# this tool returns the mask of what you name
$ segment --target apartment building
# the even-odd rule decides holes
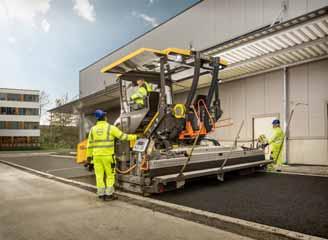
[[[12,89],[0,88],[0,149],[24,148],[35,147],[39,147],[40,131],[39,127],[40,117],[39,90]]]

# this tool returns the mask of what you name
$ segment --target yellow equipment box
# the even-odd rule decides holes
[[[87,159],[87,139],[84,140],[77,145],[77,155],[76,162],[79,163],[85,163]]]

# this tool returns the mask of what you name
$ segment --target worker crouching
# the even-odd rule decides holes
[[[277,119],[276,119],[272,122],[273,128],[273,133],[268,143],[270,145],[271,151],[271,158],[273,159],[275,167],[277,171],[281,171],[281,167],[283,162],[282,157],[282,151],[283,145],[284,135],[283,131],[280,126],[280,121]]]
[[[273,163],[268,165],[268,170],[274,170],[281,171],[282,163],[283,165],[282,153],[284,138],[284,133],[280,126],[280,122],[278,119],[274,119],[272,123],[273,127],[273,132],[271,137],[268,141],[264,135],[262,135],[259,137],[258,141],[263,144],[263,148],[268,147],[266,146],[270,145],[270,153],[271,151],[270,157],[273,161]]]
[[[97,196],[102,199],[106,200],[110,200],[114,198],[113,193],[114,193],[115,175],[115,156],[114,158],[115,150],[115,139],[119,139],[123,141],[127,141],[136,140],[137,136],[124,133],[116,127],[108,123],[106,119],[106,112],[98,109],[94,113],[97,120],[96,125],[91,128],[88,138],[87,147],[87,153],[88,161],[93,161],[96,178],[97,192]]]

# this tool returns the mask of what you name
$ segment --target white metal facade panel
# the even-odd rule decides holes
[[[308,75],[309,81],[308,89],[309,95],[309,118],[310,122],[309,129],[309,135],[314,137],[319,136],[327,136],[327,126],[326,105],[328,102],[328,60],[324,60],[315,64],[313,63],[309,64],[308,71],[309,71]]]
[[[290,130],[290,138],[304,138],[327,137],[327,122],[326,109],[328,101],[328,59],[291,68],[289,72],[289,107],[292,108],[297,103],[309,104],[306,106],[298,106],[295,110],[294,116],[291,123]]]
[[[265,99],[265,111],[266,113],[270,113],[281,112],[281,118],[283,118],[283,109],[282,104],[276,104],[278,103],[282,103],[283,95],[283,75],[282,71],[276,71],[265,75],[265,96],[264,101]]]
[[[311,11],[321,8],[325,6],[328,6],[328,1],[326,0],[307,0],[307,9],[305,10],[310,11]],[[300,0],[291,0],[297,2]]]
[[[302,164],[323,165],[328,165],[328,140],[318,140],[306,140],[299,139],[295,140],[289,140],[289,163],[292,164]]]
[[[290,68],[288,76],[293,80],[289,80],[289,108],[291,108],[297,103],[301,103],[308,104],[308,65],[306,64]],[[305,106],[301,106],[294,112],[294,116],[291,122],[289,135],[292,137],[300,137],[309,136],[309,117],[307,112],[309,107]]]

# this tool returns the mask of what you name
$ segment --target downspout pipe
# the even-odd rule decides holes
[[[85,114],[82,112],[80,112],[79,117],[80,124],[79,125],[79,140],[80,142],[84,140],[86,135],[85,130]]]
[[[283,70],[283,102],[284,120],[283,118],[284,125],[284,129],[285,137],[284,141],[285,145],[283,149],[283,157],[285,164],[288,164],[288,138],[289,132],[287,128],[289,116],[289,108],[288,104],[289,100],[289,93],[288,95],[289,89],[288,68],[289,67],[284,67]]]

